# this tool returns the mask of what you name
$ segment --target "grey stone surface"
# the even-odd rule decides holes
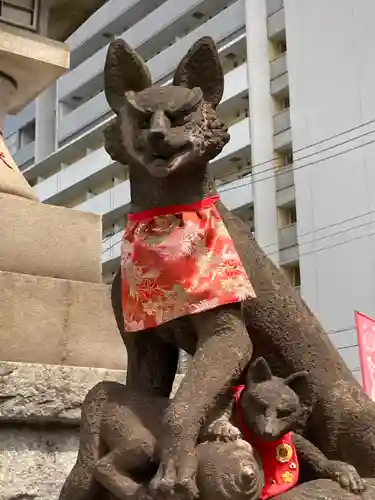
[[[69,427],[53,430],[32,428],[24,426],[20,428],[0,428],[0,500],[57,500],[61,488],[64,481],[75,462],[78,445],[78,427]]]
[[[62,485],[75,461],[78,448],[80,413],[80,407],[87,392],[97,383],[103,380],[125,381],[125,371],[66,366],[0,362],[0,500],[57,500]],[[180,374],[176,379],[173,393],[177,388],[182,378]]]
[[[78,425],[80,420],[80,410],[82,401],[89,390],[97,383],[103,380],[116,380],[124,383],[126,375],[123,371],[66,366],[0,362],[0,422],[19,422],[23,424],[28,423],[48,423],[48,422]]]

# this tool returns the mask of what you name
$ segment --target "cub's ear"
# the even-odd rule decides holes
[[[137,92],[143,90],[151,85],[152,81],[150,73],[143,59],[122,39],[117,39],[110,43],[106,58],[104,72],[104,89],[107,100],[112,110],[118,114],[123,106],[126,92],[131,90]]]
[[[309,382],[309,375],[307,371],[303,371],[292,374],[288,377],[283,382],[292,389],[297,395],[302,404],[306,406],[311,406],[313,403],[313,392],[311,386]]]
[[[257,384],[263,382],[268,381],[272,379],[272,373],[268,364],[266,360],[262,357],[258,357],[257,359],[250,364],[246,377],[246,386],[249,387],[253,384]]]
[[[203,37],[194,44],[180,62],[175,73],[172,85],[181,86],[189,88],[200,87],[203,93],[205,101],[211,104],[212,108],[216,108],[222,98],[224,87],[224,77],[222,67],[214,40],[210,37]]]

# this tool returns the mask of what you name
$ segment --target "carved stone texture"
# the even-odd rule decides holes
[[[23,425],[17,428],[8,425],[0,428],[0,500],[57,500],[63,481],[74,463],[76,456],[79,438],[79,432],[78,427],[60,427],[40,429]]]
[[[370,500],[375,498],[375,479],[369,479],[365,480],[366,488],[366,492],[362,495],[356,495],[342,489],[339,484],[326,479],[321,479],[300,485],[293,489],[276,497],[280,500],[351,500],[366,499]]]
[[[57,365],[49,365],[0,362],[0,423],[8,423],[33,424],[38,425],[52,423],[59,423],[76,426],[80,424],[81,416],[81,405],[88,391],[95,385],[104,380],[109,380],[121,382],[125,382],[126,372],[118,370],[109,370],[97,368],[88,368]],[[174,391],[177,389],[182,377],[177,375]]]
[[[67,366],[0,362],[0,422],[7,423],[35,424],[60,423],[78,426],[80,422],[81,405],[87,392],[97,383],[103,380],[110,380],[125,381],[126,373],[122,371],[90,368],[71,367]]]
[[[94,387],[88,394],[83,405],[80,447],[77,461],[62,490],[59,500],[108,500],[111,494],[120,499],[139,499],[148,497],[148,484],[160,459],[158,442],[162,433],[162,417],[171,402],[166,398],[156,398],[149,395],[131,391],[124,385],[114,382],[103,382]],[[193,456],[189,457],[188,469],[196,476],[201,500],[257,500],[262,487],[262,475],[250,445],[241,439],[230,443],[208,442],[198,445]]]
[[[0,500],[57,500],[63,483],[73,466],[76,459],[79,442],[80,409],[85,396],[94,385],[103,380],[124,381],[127,374],[123,371],[63,366],[0,362]],[[181,377],[176,377],[174,392],[178,386]]]
[[[80,409],[85,395],[90,388],[103,379],[125,380],[125,373],[120,371],[47,365],[0,362],[0,500],[56,500],[64,480],[74,463],[77,452],[79,437]]]
[[[184,473],[173,465],[181,458],[171,457],[167,449],[182,450],[182,442],[187,443],[196,432],[199,423],[218,396],[238,374],[252,348],[245,340],[244,316],[255,355],[265,357],[276,375],[284,377],[293,372],[309,371],[312,390],[316,399],[305,435],[331,459],[349,462],[365,477],[375,476],[375,404],[369,400],[328,338],[322,326],[287,279],[258,246],[248,226],[228,211],[219,201],[216,207],[235,245],[258,298],[246,302],[243,315],[238,308],[224,309],[219,307],[209,313],[191,315],[142,334],[125,333],[121,297],[121,275],[119,271],[113,282],[112,301],[117,323],[128,351],[129,374],[128,385],[168,397],[177,366],[177,346],[195,356],[191,368],[174,401],[175,406],[166,420],[166,429],[162,446],[165,450],[164,473],[160,470],[155,483],[160,490],[162,479],[173,485],[182,480]],[[112,158],[129,165],[133,213],[153,208],[192,203],[217,192],[208,171],[208,161],[217,155],[228,140],[225,126],[218,120],[215,109],[222,95],[223,77],[218,54],[212,39],[206,37],[196,42],[178,66],[174,79],[175,86],[153,87],[145,63],[125,42],[117,40],[110,45],[105,71],[105,85],[107,98],[118,118],[106,133],[106,148]]]
[[[120,499],[150,499],[149,483],[160,459],[159,439],[162,434],[162,418],[170,402],[166,399],[136,392],[117,382],[98,383],[88,394],[82,408],[82,421],[80,445],[77,461],[63,487],[59,500],[111,500],[111,495]],[[231,442],[218,442],[206,441],[197,445],[194,456],[190,456],[189,466],[195,473],[200,500],[258,500],[265,481],[270,481],[262,473],[257,451],[262,455],[258,447],[254,448],[240,437]],[[267,390],[271,395],[280,387],[279,406],[285,403],[284,409],[294,406],[289,424],[284,420],[272,425],[276,440],[279,432],[284,433],[285,428],[295,428],[298,424],[302,425],[308,415],[308,408],[301,402],[294,390],[302,390],[306,382],[306,374],[301,373],[292,375],[285,380],[272,377],[266,364],[261,360],[251,368],[243,399],[242,413],[247,426],[260,437],[266,435],[263,419],[273,418],[262,409],[257,418],[248,399],[256,395],[268,402]],[[300,436],[294,436],[299,439],[295,443],[301,468],[307,465],[313,466],[313,477],[328,478],[332,480],[321,483],[312,480],[311,485],[322,485],[327,498],[349,498],[346,490],[363,491],[363,484],[352,466],[327,460],[323,454]],[[291,497],[302,498],[299,487],[288,492]],[[333,481],[339,483],[342,487],[333,486]],[[373,495],[370,487],[366,494]],[[207,435],[207,431],[201,434],[204,439]],[[238,417],[236,406],[233,414]],[[270,413],[275,410],[271,406]]]

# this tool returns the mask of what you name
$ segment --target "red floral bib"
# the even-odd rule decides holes
[[[233,242],[215,205],[220,197],[214,196],[195,204],[176,207],[167,207],[129,215],[129,221],[124,233],[121,252],[122,300],[125,331],[131,332],[154,327],[176,318],[205,311],[221,305],[238,302],[255,296],[254,290],[244,269]]]

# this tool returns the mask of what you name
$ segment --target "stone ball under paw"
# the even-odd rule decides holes
[[[206,442],[199,445],[197,451],[199,458],[199,464],[197,472],[197,483],[201,500],[209,500],[213,498],[217,500],[257,500],[259,497],[264,484],[263,474],[255,457],[251,445],[242,439],[236,441],[227,443],[213,442]]]

